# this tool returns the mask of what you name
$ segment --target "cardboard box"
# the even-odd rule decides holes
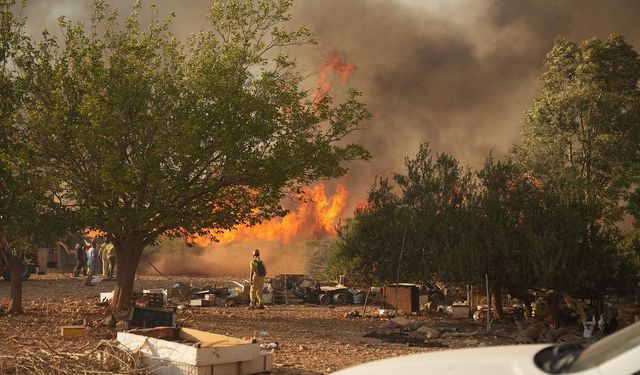
[[[208,307],[213,306],[214,301],[203,299],[192,299],[190,302],[190,306],[199,307]]]

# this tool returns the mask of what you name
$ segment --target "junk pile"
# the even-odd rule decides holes
[[[357,289],[351,289],[341,284],[334,282],[321,282],[306,275],[290,274],[285,274],[276,276],[265,281],[262,295],[264,304],[287,304],[291,305],[305,303],[328,305],[363,304],[365,297],[365,292]],[[134,303],[139,306],[150,307],[161,307],[165,305],[188,305],[192,307],[227,307],[249,303],[249,292],[251,287],[248,280],[232,281],[230,286],[223,287],[209,286],[199,288],[179,283],[173,285],[168,289],[158,289],[144,290],[140,293],[135,294]],[[370,301],[375,301],[376,292],[371,293]],[[105,293],[100,299],[112,298]]]

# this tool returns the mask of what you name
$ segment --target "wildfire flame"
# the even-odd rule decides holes
[[[102,237],[106,235],[105,232],[103,232],[99,230],[87,230],[84,235],[93,238]]]
[[[215,234],[219,242],[214,242],[207,236],[194,238],[193,242],[201,246],[222,246],[232,243],[255,241],[267,241],[288,244],[295,240],[317,238],[336,234],[336,227],[338,218],[345,206],[348,193],[344,185],[338,184],[332,197],[327,196],[324,184],[319,184],[307,189],[304,193],[308,200],[301,203],[293,210],[283,218],[278,218],[251,227],[241,226],[233,230]]]
[[[344,82],[348,81],[350,79],[351,75],[356,69],[355,65],[346,62],[346,57],[338,52],[333,52],[327,59],[321,67],[319,72],[318,79],[316,83],[317,96],[314,102],[317,105],[324,97],[328,95],[331,90],[331,84],[329,78],[329,74],[332,70],[337,73],[340,80]]]

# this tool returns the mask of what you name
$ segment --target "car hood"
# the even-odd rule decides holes
[[[451,350],[418,354],[386,359],[367,363],[333,373],[337,375],[392,374],[398,375],[403,374],[489,374],[497,375],[508,374],[546,374],[537,368],[533,361],[534,355],[539,351],[551,345],[548,344],[536,344],[534,345],[519,345],[484,347],[480,348]]]

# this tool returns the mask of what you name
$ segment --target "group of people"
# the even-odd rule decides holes
[[[75,246],[76,266],[73,273],[74,277],[79,277],[82,275],[86,275],[85,285],[92,286],[91,280],[98,272],[98,267],[102,262],[102,276],[112,280],[113,278],[116,265],[116,258],[115,247],[108,239],[98,247],[98,241],[96,237],[88,244],[83,237]],[[251,285],[250,290],[250,304],[249,309],[264,309],[263,296],[264,281],[266,274],[266,268],[260,257],[260,252],[258,248],[253,251],[253,258],[250,264],[250,273],[249,277]]]
[[[76,266],[74,270],[74,277],[78,277],[82,275],[87,275],[85,285],[92,286],[91,281],[94,275],[98,274],[100,262],[102,266],[102,276],[111,280],[113,279],[116,265],[116,255],[114,246],[108,239],[98,247],[98,241],[95,237],[89,244],[82,238],[75,246]]]

